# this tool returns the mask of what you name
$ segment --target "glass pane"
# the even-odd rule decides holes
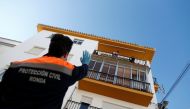
[[[146,76],[145,72],[140,71],[140,81],[146,81]]]
[[[95,63],[96,62],[91,60],[89,64],[89,69],[92,70],[94,66]]]
[[[109,66],[110,65],[105,63],[102,70],[103,73],[108,73]]]
[[[124,68],[122,67],[118,67],[118,70],[117,75],[121,77],[123,77],[124,72]]]
[[[102,62],[96,62],[94,69],[94,70],[99,72]]]
[[[109,75],[107,77],[107,82],[113,83],[114,81],[114,77],[116,68],[117,67],[113,65],[109,65]]]
[[[132,79],[137,80],[137,70],[134,70],[133,68],[132,73]]]
[[[114,75],[115,75],[116,66],[110,65],[109,74]]]
[[[123,77],[127,78],[131,78],[131,69],[129,68],[125,68],[125,76]]]
[[[100,76],[100,80],[106,80],[107,75],[109,68],[109,64],[104,63],[101,75]]]
[[[131,69],[127,67],[128,68],[125,68],[124,78],[124,82],[123,83],[126,87],[130,87],[131,83],[130,78],[131,80]]]

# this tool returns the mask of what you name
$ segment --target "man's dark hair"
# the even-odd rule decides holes
[[[72,47],[73,43],[73,41],[67,36],[65,36],[61,34],[53,34],[51,40],[49,47],[49,51],[48,52],[45,56],[52,56],[60,58],[60,57],[69,53]]]

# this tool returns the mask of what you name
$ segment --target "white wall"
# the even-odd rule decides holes
[[[4,54],[3,53],[12,49],[12,47],[9,47],[4,45],[0,45],[0,54]]]

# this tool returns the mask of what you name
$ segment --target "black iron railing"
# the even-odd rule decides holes
[[[118,85],[124,87],[131,88],[137,90],[138,90],[146,92],[151,93],[150,87],[150,83],[145,82],[136,80],[123,77],[117,76],[118,75],[113,75],[101,72],[98,72],[93,70],[89,70],[87,76],[89,78],[97,80],[102,81],[116,85]]]
[[[70,100],[68,100],[64,108],[62,109],[80,109],[81,107],[81,103]],[[94,106],[89,106],[88,109],[100,109],[102,108],[92,107]]]

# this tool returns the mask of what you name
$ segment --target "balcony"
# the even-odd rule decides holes
[[[141,91],[150,93],[151,92],[150,89],[150,84],[145,82],[139,81],[132,79],[121,77],[114,75],[109,74],[100,72],[95,72],[97,71],[90,70],[87,75],[88,78],[94,79],[100,81],[101,81],[112,84],[128,88],[130,88]]]
[[[81,109],[81,107],[82,103],[77,102],[70,100],[68,100],[64,108],[62,109]],[[100,108],[99,108],[91,106],[87,106],[88,108],[89,109],[102,109]],[[86,108],[85,107],[85,109],[86,109]]]
[[[87,78],[83,79],[84,80],[79,81],[79,89],[95,93],[106,96],[121,100],[144,106],[148,106],[152,99],[153,95],[150,90],[150,84],[145,82],[139,81],[132,79],[121,77],[118,76],[105,73],[93,71],[94,70],[90,70],[88,73]]]

